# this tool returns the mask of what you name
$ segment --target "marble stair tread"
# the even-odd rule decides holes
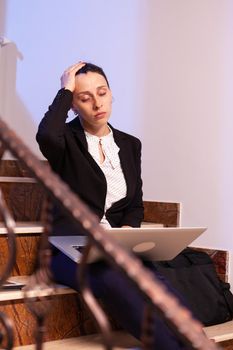
[[[93,335],[82,336],[74,338],[70,338],[66,339],[47,342],[43,343],[43,350],[61,350],[65,349],[70,350],[102,350],[103,348],[102,338],[100,334],[91,334]],[[130,335],[122,331],[116,331],[112,333],[112,337],[114,346],[113,345],[113,350],[124,350],[128,349],[132,350],[141,349],[141,343],[136,339]],[[14,350],[32,350],[36,347],[33,345],[28,345],[24,346],[14,347]]]
[[[31,221],[19,222],[20,221],[16,222],[16,233],[18,234],[35,233],[39,233],[43,232],[43,226],[41,222],[29,222]],[[163,227],[164,225],[156,223],[146,222],[142,222],[142,227]],[[7,231],[3,222],[0,222],[0,234],[6,234],[7,232]]]
[[[21,177],[13,176],[0,176],[0,183],[35,183],[37,182],[36,179],[29,177],[23,177],[19,176]]]
[[[23,288],[26,284],[30,276],[13,276],[8,279],[9,282],[15,283],[15,287],[14,285],[8,288],[2,288],[0,291],[0,302],[3,301],[7,302],[8,301],[20,300],[24,299],[24,293]],[[54,289],[52,293],[53,296],[59,295],[72,294],[77,293],[76,291],[66,286],[58,284],[56,284]],[[51,289],[50,290],[49,288],[37,292],[44,296],[48,295],[51,295]],[[36,296],[36,291],[35,294]]]
[[[15,230],[16,234],[31,234],[33,233],[38,234],[43,232],[43,227],[41,222],[16,222],[16,225]],[[1,234],[5,235],[7,232],[6,228],[3,222],[0,222],[0,234]]]
[[[233,339],[233,320],[224,323],[206,327],[204,327],[204,331],[206,334],[208,338],[212,339],[216,342],[221,342]]]
[[[103,349],[101,334],[92,334],[92,335],[77,337],[79,338],[68,338],[68,339],[45,342],[43,349],[46,350],[58,350],[64,348],[68,350],[99,350]],[[233,320],[222,324],[206,327],[203,329],[208,337],[216,342],[222,342],[233,339]],[[123,331],[113,331],[113,338],[114,350],[121,350],[126,349],[135,350],[141,348],[140,342],[136,339]],[[14,350],[33,350],[35,345],[28,345],[26,346],[15,347]]]
[[[144,222],[144,220],[141,224],[141,227],[145,227],[149,228],[147,227],[151,228],[149,227],[155,228],[160,227],[164,227],[164,225],[159,223],[148,222]]]
[[[41,222],[16,222],[16,226],[15,230],[16,234],[31,234],[35,233],[38,234],[43,232],[43,227]],[[163,227],[163,225],[161,224],[151,223],[147,222],[143,222],[141,226],[144,227]],[[5,235],[7,232],[6,228],[3,222],[0,222],[0,234],[1,234]]]

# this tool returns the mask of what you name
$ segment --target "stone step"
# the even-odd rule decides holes
[[[42,223],[38,221],[33,222],[27,221],[29,222],[24,222],[18,221],[16,222],[15,233],[18,234],[39,234],[43,232],[43,228]],[[154,228],[159,227],[163,227],[163,225],[161,224],[156,223],[142,222],[142,227],[150,227]],[[0,235],[6,235],[7,233],[6,227],[5,226],[3,222],[0,222]]]
[[[96,328],[92,321],[90,316],[85,307],[80,294],[70,288],[61,285],[57,285],[52,295],[50,289],[44,289],[41,294],[40,290],[33,294],[33,297],[49,295],[48,298],[36,299],[35,304],[38,307],[46,308],[48,312],[45,322],[45,326],[46,332],[44,337],[45,341],[51,341],[74,337],[78,337],[81,335],[96,333]],[[29,310],[24,300],[24,293],[22,289],[16,289],[12,290],[2,289],[0,292],[0,311],[8,317],[13,322],[14,330],[14,345],[18,346],[31,344],[35,342],[35,330],[37,326],[35,318]],[[27,282],[29,276],[15,276],[8,279],[11,281],[18,282],[23,284]]]
[[[12,276],[22,275],[23,276],[32,274],[35,268],[38,248],[39,246],[40,236],[43,230],[43,228],[40,222],[31,221],[29,222],[16,222],[16,249],[17,247],[16,256],[16,262],[14,267],[11,273]],[[1,221],[0,226],[0,245],[1,249],[0,260],[0,273],[4,270],[8,261],[9,257],[7,232],[5,226]]]
[[[102,339],[101,334],[93,334],[91,335],[78,337],[48,342],[45,342],[43,348],[46,350],[57,350],[61,349],[74,350],[103,350]],[[227,349],[232,349],[231,344],[225,342],[233,339],[233,320],[219,325],[217,325],[204,328],[206,335],[217,343],[221,343],[221,347],[225,348],[224,343],[227,344]],[[134,349],[140,349],[140,342],[136,339],[123,331],[112,331],[112,337],[114,346],[113,350]],[[34,345],[15,347],[14,350],[30,350],[34,349]]]
[[[32,221],[28,222],[22,221],[16,221],[16,239],[17,247],[16,264],[13,269],[12,274],[13,276],[20,275],[29,275],[33,273],[35,267],[38,248],[39,246],[40,236],[43,231],[43,227],[40,221]],[[8,246],[7,231],[3,223],[1,221],[0,226],[0,245],[1,249],[0,260],[0,275],[7,263],[9,254],[8,253]],[[158,227],[158,224],[151,223],[149,224],[144,224],[148,227]]]
[[[41,215],[42,207],[45,197],[45,190],[31,175],[30,171],[18,160],[7,160],[3,159],[0,164],[0,182],[2,191],[8,207],[16,221],[23,221],[41,220]],[[165,226],[171,227],[179,225],[180,217],[180,203],[169,202],[149,200],[145,200],[144,203],[144,220],[147,222],[152,222],[161,223]],[[42,161],[42,163],[47,163],[47,161]],[[0,222],[2,219],[0,215]]]
[[[48,342],[43,343],[43,350],[64,350],[62,349],[71,350],[103,350],[102,338],[100,334],[93,334],[91,335],[78,337],[60,340]],[[114,346],[113,349],[116,350],[124,350],[128,349],[132,350],[141,349],[140,344],[141,345],[139,341],[133,337],[124,332],[118,331],[117,332],[113,332],[112,337]],[[16,347],[15,346],[14,350],[34,350],[35,346],[32,345]]]
[[[65,286],[57,286],[51,301],[52,305],[52,312],[47,322],[48,330],[45,340],[53,342],[56,339],[71,338],[85,334],[93,333],[94,328],[80,298],[79,293]],[[33,337],[35,322],[33,318],[27,310],[23,300],[23,292],[18,288],[13,290],[2,290],[0,293],[1,311],[6,312],[16,323],[16,340],[15,345],[25,344],[29,344],[33,342]],[[19,245],[19,250],[17,260],[21,260],[21,265],[26,266],[30,261],[30,257],[35,258],[35,249],[38,245],[38,240],[43,229],[40,222],[17,222],[17,238]],[[207,336],[217,342],[233,342],[233,320],[226,323],[204,328]],[[6,239],[6,230],[1,223],[0,228],[0,236],[1,252],[4,253],[4,246]],[[22,284],[26,283],[28,276],[15,276],[10,278],[10,281],[14,281]],[[17,266],[18,274],[23,272],[18,261]],[[1,265],[4,254],[1,254],[0,261]],[[45,346],[50,346],[50,342]],[[30,274],[27,270],[26,274]],[[27,264],[24,263],[27,259]]]
[[[23,299],[24,295],[22,290],[2,290],[0,294],[1,310],[3,310],[3,306],[7,307],[9,313],[10,305],[13,305],[14,314],[10,314],[13,320],[17,314],[19,316],[17,310],[21,310],[20,319],[20,324],[15,328],[20,329],[20,335],[21,339],[24,338],[24,342],[30,342],[30,337],[26,339],[24,335],[25,329],[22,324],[26,325],[27,334],[33,335],[35,324],[35,322],[32,316],[26,309]],[[77,316],[86,311],[84,305],[80,301],[80,297],[78,293],[72,289],[62,285],[56,285],[51,302],[53,305],[50,312],[54,313],[63,314],[64,310],[64,304],[70,311],[75,304],[79,309],[77,309]],[[208,337],[216,342],[225,342],[233,339],[233,321],[229,321],[221,324],[202,328]],[[52,341],[47,343],[44,349],[53,349],[55,345],[60,346],[65,344],[69,345],[69,349],[73,349],[74,344],[76,344],[78,350],[80,345],[88,347],[82,349],[89,349],[90,344],[94,346],[92,343],[96,343],[94,348],[98,349],[101,343],[97,341],[99,336],[95,335],[86,337],[68,339],[64,339],[57,342]],[[18,276],[10,278],[10,281],[26,284],[29,276]],[[52,338],[53,336],[50,328],[47,329],[48,333],[46,336],[47,340]],[[128,339],[126,334],[123,332],[118,332],[124,339]],[[61,325],[61,334],[55,334],[54,336],[64,336],[62,329],[65,326]],[[80,326],[80,321],[78,317],[73,320],[74,324],[76,321]],[[90,330],[90,322],[89,325],[89,332],[94,332],[94,325]],[[58,321],[57,317],[53,315],[52,319]],[[52,328],[56,329],[57,325],[53,324]],[[30,347],[22,347],[22,349],[30,349]],[[26,312],[27,316],[24,320],[25,313]],[[32,328],[31,332],[28,328]],[[115,337],[116,332],[113,332]],[[22,312],[23,308],[25,312]],[[85,328],[83,324],[83,329]]]
[[[9,278],[8,278],[7,282],[4,287],[0,290],[0,302],[10,302],[18,300],[19,301],[24,299],[24,295],[23,288],[29,280],[29,276],[13,276]],[[76,291],[66,286],[58,284],[56,284],[52,293],[52,295],[56,296],[59,295],[72,294],[77,293]],[[38,294],[40,296],[49,296],[51,295],[51,291],[49,288],[48,290],[44,289],[43,292],[39,291]],[[37,296],[35,292],[35,297]]]
[[[216,342],[223,342],[229,340],[233,340],[233,324],[233,320],[221,324],[205,327],[204,326],[204,330],[208,338],[212,339]],[[233,348],[233,341],[232,342],[232,350]]]
[[[17,235],[22,234],[41,234],[43,231],[43,227],[41,222],[23,222],[17,221],[16,223],[15,232]],[[6,227],[5,226],[3,222],[0,222],[0,235],[6,235],[7,233]]]

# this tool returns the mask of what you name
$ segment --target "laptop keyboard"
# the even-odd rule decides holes
[[[85,248],[85,246],[76,245],[72,245],[72,249],[73,248],[78,251],[78,252],[83,253],[83,252]]]

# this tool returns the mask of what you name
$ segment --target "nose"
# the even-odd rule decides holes
[[[93,103],[93,108],[96,110],[100,109],[103,105],[100,99],[101,98],[95,97],[94,96]]]

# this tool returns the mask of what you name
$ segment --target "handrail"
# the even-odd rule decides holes
[[[91,243],[98,247],[110,262],[120,270],[127,278],[131,280],[134,284],[144,295],[148,303],[156,309],[181,340],[182,339],[191,349],[210,350],[219,349],[219,347],[207,338],[202,329],[202,324],[198,321],[192,318],[191,312],[184,307],[179,302],[166,288],[161,282],[157,280],[151,272],[144,268],[140,260],[131,255],[112,238],[108,235],[104,229],[99,225],[97,217],[92,214],[88,208],[55,173],[53,173],[49,166],[42,164],[23,142],[7,125],[1,118],[0,121],[0,140],[9,151],[17,158],[22,161],[36,179],[67,213],[74,222],[80,222],[86,231]]]

